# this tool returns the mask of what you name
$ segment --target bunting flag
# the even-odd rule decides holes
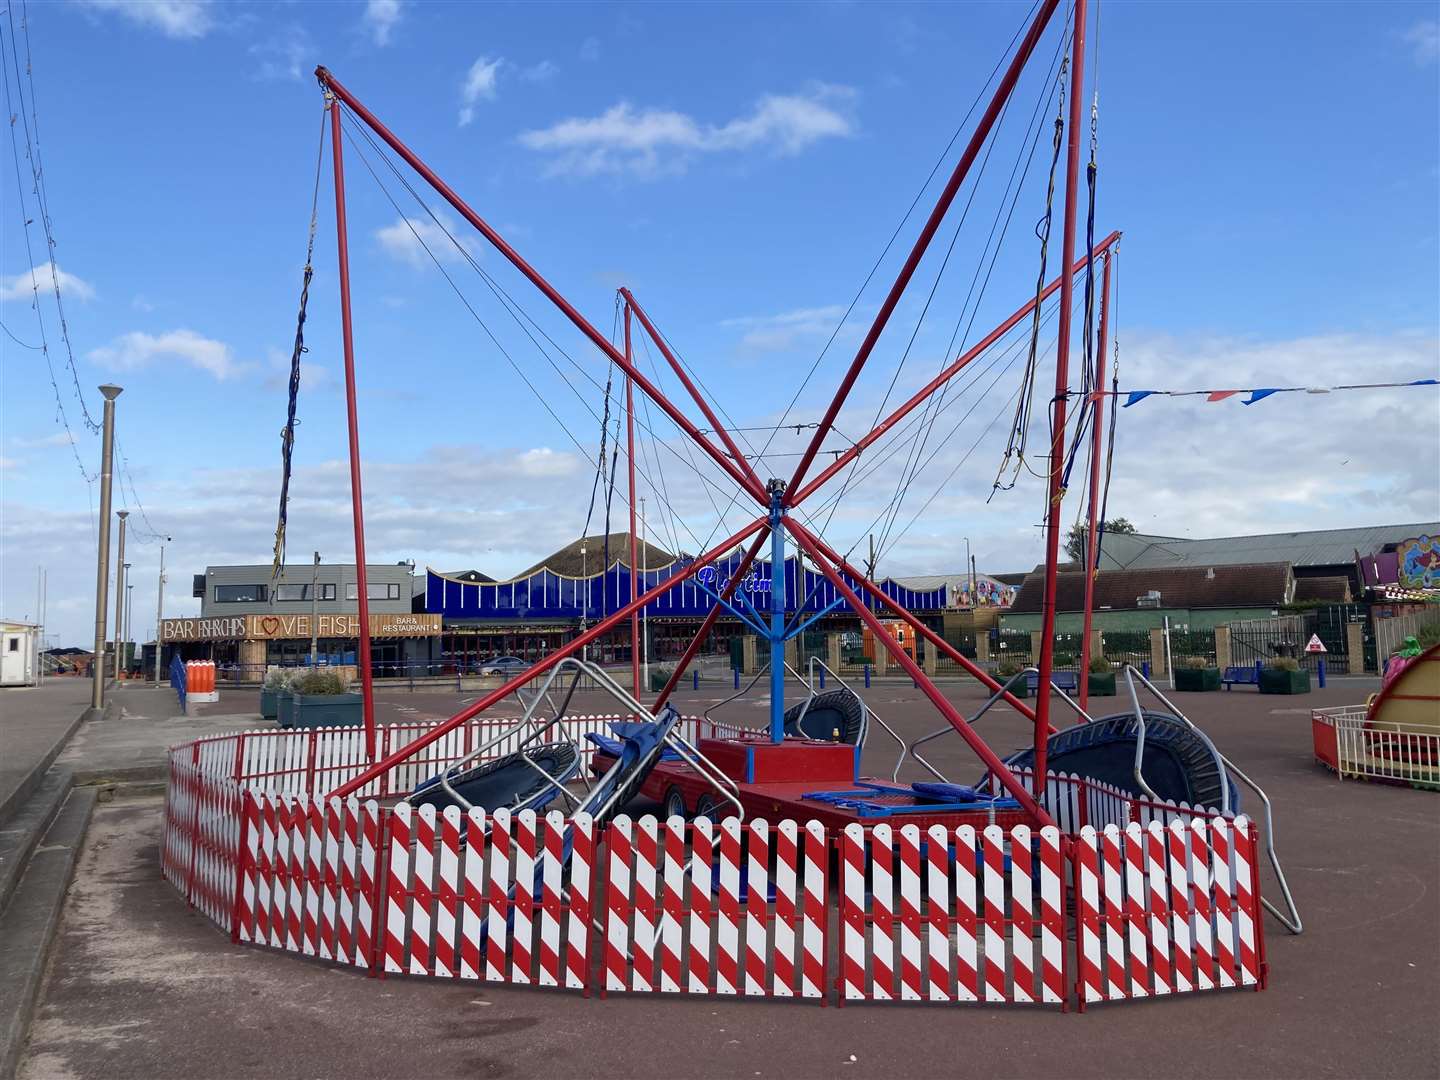
[[[1371,384],[1355,384],[1315,387],[1296,386],[1282,387],[1262,387],[1235,389],[1163,390],[1099,390],[1071,396],[1082,397],[1093,402],[1107,396],[1123,397],[1122,408],[1128,408],[1152,396],[1179,397],[1201,396],[1210,403],[1223,401],[1241,394],[1247,395],[1240,403],[1247,406],[1258,403],[1273,395],[1286,393],[1329,394],[1334,392],[1436,386],[1440,386],[1440,378],[1423,378],[1409,381]]]

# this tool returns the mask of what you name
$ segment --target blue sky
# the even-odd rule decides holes
[[[618,285],[628,284],[739,425],[775,423],[1024,18],[1028,5],[543,5],[132,3],[103,0],[11,7],[22,55],[28,40],[47,197],[78,380],[97,417],[99,381],[121,382],[120,441],[152,529],[172,535],[168,612],[191,612],[188,577],[208,563],[266,561],[273,529],[284,390],[315,170],[322,101],[310,70],[323,61],[608,334]],[[1440,35],[1434,4],[1147,4],[1106,1],[1100,7],[1098,232],[1125,229],[1118,305],[1122,382],[1127,386],[1202,387],[1363,382],[1435,376],[1440,355]],[[371,558],[511,573],[581,532],[591,485],[605,363],[449,210],[440,213],[485,270],[576,360],[555,372],[421,210],[402,201],[500,345],[465,310],[349,146],[347,152],[354,305]],[[1440,412],[1433,390],[1206,404],[1152,400],[1121,415],[1111,509],[1156,532],[1196,535],[1437,518]],[[958,319],[975,339],[1033,290],[1046,145],[1033,163],[981,301],[965,300],[1033,114],[1047,124],[1058,23],[1020,83],[926,316],[920,317],[969,185],[840,419],[851,433],[942,362]],[[93,607],[93,497],[63,439],[42,355],[3,337],[3,611],[33,614],[35,566],[49,567],[51,624],[67,643],[85,641]],[[968,535],[985,570],[1022,569],[1040,558],[1038,487],[1028,483],[987,505],[1019,368],[949,410],[933,436],[936,459],[913,478],[881,568],[893,573],[958,570]],[[291,553],[351,558],[328,151],[322,183],[290,528]],[[658,541],[693,550],[715,530],[722,478],[698,479],[657,413],[643,467],[664,490],[645,489]],[[27,346],[40,343],[15,176],[7,162],[0,228],[4,326]],[[919,225],[912,215],[790,416],[815,421]],[[897,471],[884,469],[849,493],[827,535],[848,549],[895,493]],[[81,425],[45,265],[40,313],[81,459],[93,472],[99,441]],[[143,524],[132,536],[137,637],[150,634],[158,547]],[[545,399],[552,418],[505,360],[501,345]],[[771,449],[794,454],[804,440],[790,435]],[[788,476],[793,457],[767,463]]]

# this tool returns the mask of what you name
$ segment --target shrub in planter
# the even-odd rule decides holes
[[[996,678],[1003,685],[1022,671],[1022,666],[1016,662],[1007,660],[999,665],[996,672]],[[1027,680],[1022,679],[1009,686],[1009,693],[1018,698],[1028,698],[1030,693]]]
[[[1310,689],[1309,673],[1301,668],[1294,657],[1278,657],[1269,660],[1261,671],[1258,689],[1261,694],[1291,694],[1308,693]]]
[[[1217,667],[1210,666],[1203,657],[1189,657],[1175,669],[1175,690],[1191,692],[1218,691],[1221,686],[1221,673]]]
[[[651,692],[662,692],[674,672],[673,666],[657,665],[652,665],[649,670],[649,688]]]
[[[288,696],[289,686],[292,672],[286,669],[275,667],[268,671],[263,682],[260,695],[260,713],[265,720],[278,720],[281,696]]]
[[[1091,659],[1087,676],[1087,687],[1089,696],[1115,696],[1117,692],[1116,685],[1116,677],[1111,662],[1103,656],[1096,656]]]
[[[293,680],[291,688],[293,698],[291,727],[308,728],[339,726],[357,726],[363,723],[363,695],[349,692],[346,682],[335,672],[317,669],[309,671]]]

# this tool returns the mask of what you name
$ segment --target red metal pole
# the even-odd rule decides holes
[[[969,674],[993,691],[999,691],[1002,685],[983,669],[978,667],[941,636],[897,602],[884,593],[882,589],[849,563],[822,539],[792,519],[789,524],[792,533],[798,528],[837,567],[914,629],[917,633],[958,664]],[[1028,704],[1007,692],[1001,698],[1032,722],[1035,714]]]
[[[1092,649],[1091,642],[1095,579],[1098,572],[1097,526],[1100,502],[1102,435],[1105,394],[1095,393],[1093,407],[1087,536],[1085,554],[1085,579],[1079,698],[1080,708],[1088,710],[1088,675]],[[1098,354],[1094,387],[1103,391],[1108,337],[1108,305],[1111,276],[1111,253],[1107,251],[1103,256],[1102,289],[1100,299]]]
[[[899,301],[982,147],[1058,4],[1058,0],[1043,0],[1041,7],[1018,48],[948,181],[835,394],[787,486],[786,507],[794,505],[794,493],[799,486]],[[1064,265],[1068,266],[1072,259],[1066,258]]]
[[[619,291],[627,305],[627,311],[632,310],[648,334],[700,409],[713,430],[719,437],[735,461],[758,484],[762,484],[757,474],[691,380],[676,357],[628,288],[622,287]]]
[[[702,566],[748,539],[768,523],[767,517],[760,517],[696,558],[690,565],[597,623],[593,627],[477,701],[384,757],[381,761],[335,789],[327,797],[345,797],[386,774],[395,766],[487,709],[568,656],[577,652],[625,621],[633,610],[656,599],[689,578]]]
[[[723,608],[717,602],[712,607],[676,667],[670,678],[652,705],[652,710],[657,710],[663,706],[678,684],[716,622]],[[732,596],[751,566],[769,535],[768,526],[759,533],[736,570],[720,594],[726,601]]]
[[[348,433],[349,464],[358,600],[358,647],[367,761],[375,761],[375,728],[372,677],[370,655],[370,634],[360,455],[358,439],[358,421],[348,258],[348,244],[341,122],[338,103],[332,100],[328,103],[331,118],[332,152],[336,213],[339,286]]]
[[[636,467],[635,456],[633,380],[627,376],[626,381],[627,443],[629,522],[629,562],[630,598],[633,603],[639,593],[639,564],[637,558],[636,513]],[[641,692],[640,656],[641,645],[640,630],[640,613],[637,607],[630,615],[632,688],[637,700]],[[632,357],[631,326],[631,311],[627,303],[624,313],[624,343],[626,360],[630,361]]]
[[[839,456],[818,475],[806,483],[791,499],[790,506],[797,506],[890,430],[895,425],[1023,320],[1030,316],[1037,303],[1033,297],[1020,308],[889,415],[874,429]],[[1094,247],[1093,254],[1097,256],[1108,249],[1122,237],[1116,230]],[[1039,298],[1042,303],[1060,287],[1062,277],[1058,276],[1045,287]],[[1084,268],[1085,261],[1082,257],[1073,265],[1070,271],[1072,275]]]
[[[701,434],[694,424],[640,372],[533,267],[419,158],[322,65],[314,71],[322,87],[328,89],[418,173],[439,194],[538,289],[603,353],[622,370],[703,450],[707,453],[760,505],[768,507],[768,497],[761,486],[750,478],[718,448]]]
[[[1037,795],[1045,790],[1046,778],[1046,742],[1052,694],[1051,679],[1053,670],[1057,572],[1066,432],[1066,416],[1073,277],[1066,274],[1062,283],[1058,314],[1055,394],[1052,404],[1052,432],[1045,522],[1046,532],[1046,568],[1041,627],[1042,637],[1034,734],[1035,788]],[[1081,164],[1081,110],[1084,85],[1085,36],[1087,13],[1087,0],[1074,0],[1074,19],[1070,83],[1070,103],[1062,250],[1062,266],[1069,267],[1074,261],[1075,233]]]
[[[820,572],[828,578],[872,632],[874,638],[884,646],[977,755],[985,766],[1020,803],[1023,809],[1043,826],[1054,824],[1053,820],[995,753],[987,745],[893,637],[885,631],[879,619],[846,583],[838,571],[829,565],[807,531],[788,518],[781,519],[799,546],[808,551]]]

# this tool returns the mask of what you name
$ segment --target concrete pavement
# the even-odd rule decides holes
[[[92,685],[89,679],[63,676],[45,679],[38,687],[15,687],[0,689],[0,808],[6,807],[26,781],[74,729],[90,702]]]

